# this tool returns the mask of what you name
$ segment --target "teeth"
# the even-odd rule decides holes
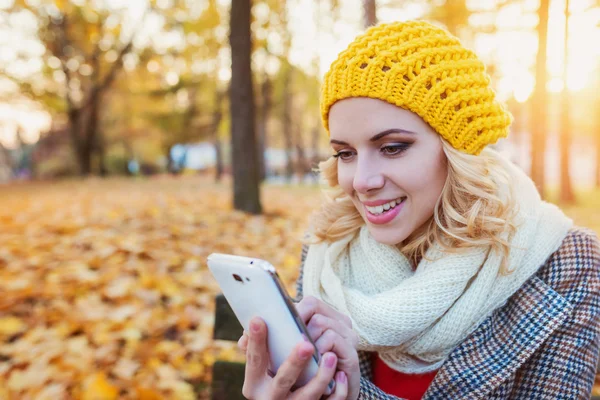
[[[369,212],[375,215],[382,214],[383,212],[393,208],[404,200],[404,198],[399,198],[397,199],[382,205],[373,207],[367,206],[366,207]]]

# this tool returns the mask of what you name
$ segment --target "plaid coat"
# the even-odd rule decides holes
[[[564,240],[561,246],[547,261],[503,306],[497,309],[471,334],[453,350],[439,371],[422,399],[589,399],[598,361],[600,337],[600,245],[593,231],[581,228],[573,228]],[[375,353],[359,351],[361,370],[361,383],[359,399],[399,399],[383,392],[372,383],[371,358]],[[302,251],[300,275],[297,282],[297,300],[302,297],[302,271],[308,248],[305,244]]]

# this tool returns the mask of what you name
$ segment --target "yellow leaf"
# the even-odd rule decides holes
[[[293,268],[298,266],[299,260],[297,256],[292,254],[286,254],[284,258],[283,264],[283,268]]]
[[[151,389],[150,389],[143,387],[137,387],[136,390],[136,398],[139,400],[163,400],[163,396],[161,394],[156,392]]]
[[[166,277],[161,280],[157,282],[157,289],[163,294],[167,296],[172,297],[180,293],[180,291],[177,285],[173,282],[171,278],[167,277]]]
[[[7,384],[4,379],[0,376],[0,398],[3,399],[10,399],[8,389],[6,386],[7,386]]]
[[[172,388],[175,396],[178,400],[195,400],[196,398],[193,388],[189,383],[185,382],[178,382],[173,385],[174,387]]]
[[[19,318],[11,316],[7,316],[9,317],[4,317],[0,318],[0,335],[7,336],[11,336],[20,332],[24,330],[27,326]]]
[[[192,363],[183,364],[183,365],[180,369],[184,377],[188,379],[197,378],[201,376],[205,373],[206,368],[205,367],[202,363],[198,362],[190,362]]]
[[[84,381],[83,385],[82,400],[113,400],[118,399],[119,390],[109,382],[103,372],[99,372],[89,377]]]

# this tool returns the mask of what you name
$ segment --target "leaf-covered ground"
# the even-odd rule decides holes
[[[319,205],[319,193],[314,187],[263,187],[262,194],[265,216],[250,216],[232,210],[229,184],[215,185],[206,179],[194,177],[162,178],[140,180],[114,179],[13,185],[0,187],[0,399],[83,399],[87,400],[136,399],[183,399],[206,398],[211,377],[211,366],[215,359],[243,359],[234,344],[211,341],[214,316],[214,297],[218,289],[204,263],[211,251],[263,257],[275,265],[291,292],[297,273],[301,245],[299,239],[307,225],[307,216]],[[581,207],[567,209],[579,223],[600,230],[598,205],[588,198]]]

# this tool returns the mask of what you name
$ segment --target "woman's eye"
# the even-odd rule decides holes
[[[386,155],[397,155],[407,150],[410,145],[408,144],[397,144],[393,145],[388,145],[381,148],[381,152],[385,154]]]
[[[351,158],[353,154],[352,152],[348,151],[340,151],[333,155],[333,156],[342,160],[347,160]]]

